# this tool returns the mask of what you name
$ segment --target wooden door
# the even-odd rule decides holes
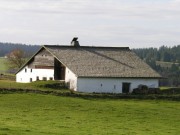
[[[122,83],[122,93],[129,93],[130,89],[130,83]]]

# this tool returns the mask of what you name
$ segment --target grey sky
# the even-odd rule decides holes
[[[81,45],[108,46],[129,46],[130,48],[147,47],[158,47],[162,45],[172,46],[180,44],[180,0],[0,0],[0,42],[26,43],[27,44],[69,44],[71,40],[74,36],[78,36]]]

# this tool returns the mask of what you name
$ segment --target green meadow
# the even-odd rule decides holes
[[[1,57],[0,58],[0,73],[3,72],[7,71],[7,67],[5,63],[6,59]]]
[[[180,119],[179,115],[180,109],[180,102],[159,100],[137,100],[103,99],[88,99],[68,97],[55,96],[51,95],[29,94],[19,94],[0,94],[0,134],[3,135],[71,135],[178,135],[180,132]]]
[[[61,87],[60,86],[61,83],[58,81],[38,81],[30,83],[17,83],[14,81],[4,80],[0,80],[0,86],[1,90],[3,88],[14,89],[12,88],[17,89],[29,89],[34,90],[49,91],[56,91],[61,92],[59,91],[68,92],[70,91],[68,89],[64,89]],[[56,86],[57,84],[58,86],[53,88],[53,86]]]
[[[9,94],[0,94],[0,135],[179,135],[180,131],[180,118],[179,114],[180,110],[180,101],[156,100],[115,99],[107,98],[106,99],[93,97],[89,98],[69,97],[60,96],[25,93],[20,93],[14,92],[13,94]],[[58,93],[70,93],[70,90],[59,88],[51,88],[59,82],[53,81],[42,81],[24,84],[6,80],[0,80],[0,88],[4,90],[5,88],[10,89],[25,89],[47,91],[54,91]],[[7,71],[5,66],[3,63],[5,58],[0,58],[0,71]],[[166,90],[166,87],[162,87],[161,90]]]

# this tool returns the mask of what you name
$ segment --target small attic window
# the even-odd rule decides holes
[[[25,72],[27,72],[27,69],[25,67]]]

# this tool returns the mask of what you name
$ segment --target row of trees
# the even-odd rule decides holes
[[[36,45],[30,45],[20,44],[6,43],[1,43],[0,41],[0,57],[4,57],[5,56],[14,50],[19,49],[23,51],[24,51],[26,56],[30,56],[40,48],[40,46]]]
[[[158,61],[171,62],[175,62],[180,63],[180,45],[172,47],[161,46],[158,50],[158,48],[149,48],[133,49],[133,50],[140,58],[147,61],[147,62],[152,61]]]
[[[162,46],[158,49],[156,48],[149,48],[137,49],[133,49],[134,52],[142,59],[148,64],[155,70],[159,73],[164,77],[168,79],[162,79],[160,82],[161,85],[175,86],[179,86],[180,84],[180,45],[177,46],[171,47]],[[157,61],[161,61],[162,64],[157,64]],[[163,66],[166,65],[167,63],[167,66]]]

